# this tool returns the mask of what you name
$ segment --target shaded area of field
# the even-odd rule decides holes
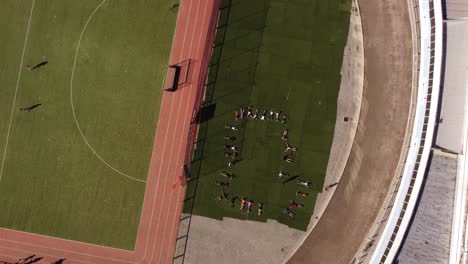
[[[0,227],[126,249],[133,249],[136,238],[154,136],[162,91],[161,86],[169,56],[177,9],[171,9],[175,1],[165,0],[135,2],[126,0],[110,1],[92,0],[78,1],[7,1],[0,12],[9,26],[0,29],[6,41],[0,43],[1,74],[0,105],[0,159],[6,159],[0,175]],[[93,149],[111,166],[143,182],[135,181],[124,177],[99,160],[87,146],[79,132],[76,122],[78,122],[85,138]],[[23,46],[30,13],[31,20],[16,100],[14,96]],[[72,101],[75,107],[76,123],[71,105],[71,78],[78,41],[87,21],[89,22],[82,36],[74,72]],[[32,71],[25,67],[45,61],[49,62]],[[28,112],[18,110],[35,104],[42,105]]]
[[[313,211],[316,194],[322,189],[336,118],[336,100],[340,83],[340,68],[347,35],[350,11],[350,2],[346,0],[333,3],[318,1],[305,2],[301,1],[266,0],[258,1],[226,0],[223,4],[211,61],[204,106],[211,108],[213,114],[200,127],[199,140],[192,165],[192,176],[187,193],[186,212],[193,208],[193,213],[219,219],[226,217],[263,221],[274,219],[298,229],[305,230]],[[288,115],[287,123],[246,119],[234,121],[234,110],[249,105],[259,109],[259,119],[264,110],[274,109]],[[216,201],[222,190],[213,183],[214,181],[229,181],[219,175],[223,169],[237,176],[225,190],[229,197],[247,197],[255,202],[252,213],[248,214],[239,210],[240,203],[237,199],[232,209],[229,201]],[[239,145],[239,161],[233,168],[226,168],[228,160],[223,157],[225,141],[223,137],[229,135],[238,139],[230,145]],[[286,144],[280,139],[285,128],[289,129],[289,145],[299,148],[291,164],[282,161]],[[303,209],[293,209],[296,215],[293,220],[281,212],[289,205],[290,198],[305,205]],[[297,179],[312,180],[310,189],[297,186]],[[225,123],[241,128],[236,132],[224,130]],[[309,193],[308,197],[302,198],[294,196],[297,190]],[[263,203],[263,216],[257,216],[257,203]],[[277,177],[280,169],[288,173],[291,179]]]

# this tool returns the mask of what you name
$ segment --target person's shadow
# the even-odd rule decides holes
[[[34,70],[42,67],[46,65],[47,63],[48,65],[48,61],[43,61],[39,63],[33,67],[32,68],[31,70]]]
[[[285,184],[294,180],[300,177],[298,176],[300,175],[296,175],[291,177],[290,177],[282,182],[284,184]]]

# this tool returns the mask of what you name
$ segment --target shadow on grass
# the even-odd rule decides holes
[[[294,180],[299,178],[299,175],[294,175],[296,176],[292,176],[282,182],[283,186],[284,185],[287,183],[294,181]]]
[[[269,0],[264,0],[252,2],[240,0],[224,0],[221,5],[216,33],[205,86],[205,96],[199,118],[199,129],[194,148],[190,170],[190,179],[187,184],[186,197],[183,212],[192,214],[196,208],[196,198],[199,179],[205,175],[209,175],[227,166],[210,166],[210,170],[201,175],[203,163],[212,157],[214,153],[206,153],[206,145],[213,141],[221,146],[223,137],[226,131],[222,129],[223,122],[229,119],[228,115],[232,114],[234,109],[239,106],[248,105],[251,91],[254,81],[255,73],[258,63],[258,55],[262,45],[262,38],[269,7]],[[217,101],[232,100],[232,107],[228,109],[218,107]],[[236,83],[230,91],[227,85],[218,86],[219,82]],[[207,138],[209,126],[219,126],[219,129],[211,128],[210,135],[220,135],[211,138]],[[238,144],[242,145],[244,134],[236,135]],[[221,95],[215,98],[215,92]],[[248,30],[241,29],[246,27]]]

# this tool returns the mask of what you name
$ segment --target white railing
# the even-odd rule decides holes
[[[466,263],[466,245],[463,241],[464,235],[466,240],[466,232],[468,232],[465,220],[466,214],[466,206],[468,179],[468,156],[466,152],[468,141],[467,133],[468,134],[467,124],[468,113],[467,108],[468,106],[465,100],[463,144],[463,151],[458,157],[457,175],[454,202],[454,207],[452,225],[449,260],[449,263],[463,263],[463,259]]]
[[[462,140],[463,144],[462,153],[458,155],[458,160],[456,184],[452,225],[450,248],[449,263],[468,263],[468,231],[467,212],[468,178],[468,157],[467,152],[468,148],[468,92],[465,96],[464,114]]]
[[[386,224],[370,259],[370,263],[391,263],[395,257],[410,222],[418,198],[433,140],[436,114],[437,114],[441,71],[443,28],[441,0],[418,0],[420,41],[419,72],[416,107],[410,144],[400,183],[398,187],[393,205],[387,219],[381,220]]]

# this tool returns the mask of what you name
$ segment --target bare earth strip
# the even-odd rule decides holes
[[[411,31],[407,4],[406,0],[385,1],[359,0],[363,30],[365,63],[364,87],[361,110],[357,133],[350,157],[341,180],[331,201],[324,214],[302,246],[290,260],[289,263],[350,263],[353,257],[375,219],[391,184],[401,153],[409,112],[412,82],[412,54]]]

